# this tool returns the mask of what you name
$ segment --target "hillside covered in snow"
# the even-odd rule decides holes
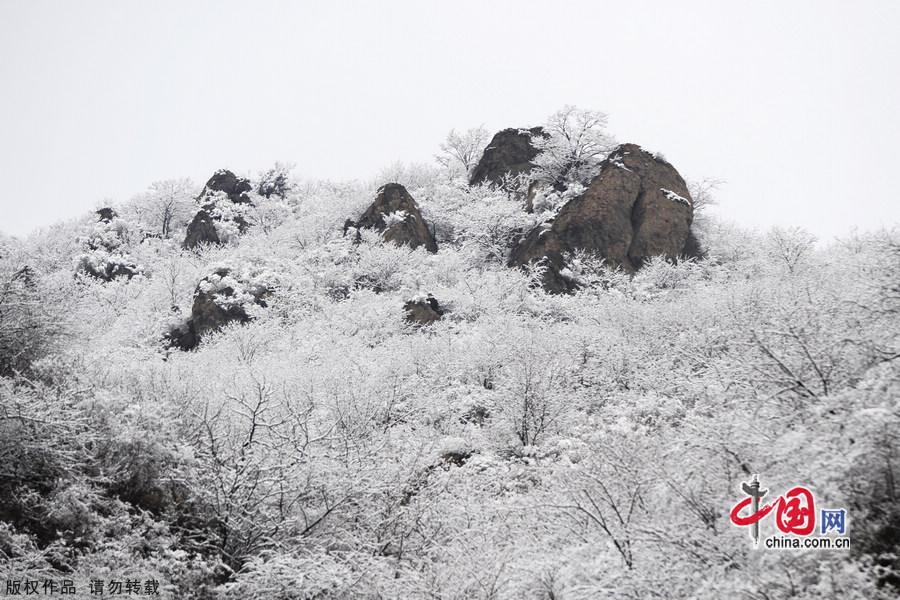
[[[800,228],[748,231],[707,214],[712,186],[679,173],[662,155],[611,139],[601,114],[566,108],[539,127],[489,134],[482,129],[450,134],[433,162],[389,167],[374,181],[331,182],[300,178],[285,164],[255,175],[222,169],[201,186],[186,180],[159,181],[133,198],[19,239],[0,239],[0,569],[11,579],[72,579],[86,598],[90,579],[158,579],[164,598],[635,598],[895,598],[900,588],[898,479],[900,404],[900,236],[895,228],[820,244]],[[744,528],[733,526],[728,516],[753,473],[777,496],[797,484],[812,489],[820,508],[846,508],[850,549],[755,549]],[[763,537],[778,533],[771,518],[761,523]]]

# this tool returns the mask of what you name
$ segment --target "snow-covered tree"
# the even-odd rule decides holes
[[[166,239],[182,236],[186,227],[196,210],[193,199],[197,193],[197,187],[187,178],[158,181],[152,183],[147,190],[134,198],[121,209],[129,220],[136,222],[146,232]]]
[[[449,132],[445,140],[440,146],[441,153],[434,158],[445,170],[450,180],[460,176],[468,178],[481,156],[490,139],[490,135],[486,128],[480,126],[459,133],[454,129]]]
[[[566,106],[549,117],[543,127],[544,135],[532,136],[532,144],[540,152],[533,162],[536,166],[533,177],[538,181],[561,189],[572,183],[587,184],[596,173],[598,165],[615,146],[615,141],[607,131],[607,116],[602,112],[580,109],[573,106]]]

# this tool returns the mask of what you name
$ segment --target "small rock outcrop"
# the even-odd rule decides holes
[[[548,292],[567,292],[578,287],[565,273],[565,256],[578,249],[602,256],[609,265],[631,272],[641,267],[645,260],[658,254],[673,259],[698,252],[690,230],[693,217],[692,199],[683,179],[671,164],[633,144],[625,144],[616,148],[602,164],[599,172],[582,195],[567,202],[552,221],[537,227],[512,251],[508,265],[521,266],[545,259],[547,268],[542,283]]]
[[[203,190],[196,200],[200,203],[203,204],[218,192],[224,193],[231,202],[237,204],[250,204],[251,200],[247,194],[252,188],[250,181],[244,178],[239,177],[229,170],[225,169],[220,169],[208,180]]]
[[[406,321],[411,324],[420,326],[429,325],[441,319],[445,312],[441,307],[436,299],[430,293],[427,296],[414,298],[408,301],[403,305],[406,312]]]
[[[495,134],[472,173],[470,177],[470,185],[489,183],[496,185],[501,184],[506,176],[516,176],[530,171],[534,166],[532,162],[539,152],[532,144],[532,137],[545,135],[542,127],[535,127],[530,129],[520,129],[512,128],[503,130]]]
[[[356,222],[349,221],[344,224],[345,233],[352,227],[359,228],[371,228],[383,233],[383,239],[401,245],[408,245],[412,248],[423,246],[431,253],[437,252],[437,244],[433,234],[424,219],[416,202],[403,186],[397,183],[389,183],[379,189],[374,201]]]
[[[170,331],[166,337],[167,345],[184,350],[190,350],[196,347],[205,333],[215,331],[232,322],[247,323],[251,318],[247,311],[247,302],[266,307],[265,297],[271,292],[268,288],[258,285],[249,285],[234,278],[228,268],[219,268],[201,281],[196,288],[190,318]]]
[[[216,222],[221,220],[217,210],[217,203],[224,201],[237,206],[252,206],[251,198],[246,194],[252,190],[249,180],[238,177],[231,171],[222,169],[216,172],[207,182],[196,201],[200,205],[200,209],[188,226],[185,239],[182,245],[185,249],[192,249],[201,244],[218,244],[224,242],[220,237]],[[231,218],[238,231],[243,234],[249,224],[238,214]]]
[[[109,207],[105,207],[99,209],[95,211],[98,216],[98,222],[103,223],[111,223],[114,219],[118,217],[117,213],[113,208]]]

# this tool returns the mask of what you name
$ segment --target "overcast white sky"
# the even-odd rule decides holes
[[[686,178],[716,177],[728,182],[719,192],[719,213],[748,226],[800,224],[823,238],[900,222],[898,147],[900,139],[900,2],[687,2],[397,1],[362,2],[78,1],[0,0],[0,180],[2,184],[0,231],[18,235],[94,208],[105,199],[124,200],[156,180],[188,175],[200,184],[220,166],[244,173],[266,168],[277,160],[296,163],[300,177],[368,178],[395,160],[430,161],[449,128],[531,126],[567,103],[608,112],[614,136],[664,154]]]

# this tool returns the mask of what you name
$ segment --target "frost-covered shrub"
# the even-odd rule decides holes
[[[697,262],[692,260],[685,260],[677,262],[669,260],[662,256],[655,256],[650,258],[634,276],[632,284],[635,297],[641,299],[652,299],[671,292],[688,289],[690,285],[695,285],[701,275],[701,269]]]
[[[289,204],[285,201],[274,199],[261,199],[253,204],[253,206],[245,211],[243,215],[252,230],[255,229],[267,235],[272,233],[276,229],[293,217],[293,210]]]
[[[573,283],[585,293],[608,293],[622,295],[632,295],[634,287],[632,277],[619,268],[612,268],[608,266],[603,258],[596,254],[579,250],[564,257],[565,266],[560,271],[560,275]]]
[[[267,265],[249,262],[236,267],[231,264],[224,263],[213,266],[213,272],[200,281],[197,287],[198,294],[203,294],[216,304],[226,309],[238,307],[246,312],[253,311],[252,307],[260,304],[262,298],[278,286],[279,278]]]
[[[535,187],[532,200],[532,209],[541,221],[546,221],[554,217],[559,211],[559,209],[571,200],[582,195],[586,188],[579,182],[573,182],[564,189],[560,191],[551,187],[539,185]]]
[[[398,161],[380,171],[373,183],[373,189],[388,183],[398,183],[404,186],[418,202],[421,191],[431,186],[440,179],[440,172],[438,168],[432,165],[423,163],[406,163]]]
[[[404,222],[408,216],[407,212],[402,210],[383,215],[383,219],[385,228],[389,228],[394,225]]]
[[[775,227],[767,234],[765,242],[765,251],[771,262],[784,270],[792,276],[806,266],[812,255],[816,239],[808,232],[799,227],[787,228]]]
[[[75,271],[106,281],[121,277],[130,278],[140,271],[140,267],[134,263],[126,256],[121,254],[108,252],[102,249],[98,249],[81,255],[77,258]]]
[[[436,161],[445,170],[448,181],[463,179],[463,183],[467,182],[473,170],[477,164],[491,138],[490,133],[482,126],[481,126],[458,133],[454,130],[450,131],[445,140],[440,146],[441,153],[435,156]]]
[[[352,272],[354,287],[369,289],[378,292],[400,290],[409,280],[410,276],[414,277],[414,266],[423,260],[423,251],[412,250],[389,243],[384,243],[376,232],[362,233],[363,241],[354,251]]]
[[[235,243],[240,235],[249,225],[248,217],[254,210],[253,205],[249,203],[241,203],[233,202],[224,191],[209,191],[206,197],[205,209],[211,217],[219,240],[223,244]]]
[[[120,277],[131,278],[143,270],[129,258],[128,251],[134,234],[126,222],[118,217],[113,217],[110,221],[102,220],[94,224],[89,233],[78,240],[85,250],[75,259],[75,266],[76,273],[80,273],[106,281]]]
[[[67,320],[59,294],[66,294],[67,289],[55,289],[52,285],[48,286],[44,279],[28,265],[21,265],[15,255],[0,257],[0,378],[21,374],[34,376],[32,369],[36,362],[50,353],[62,341],[61,337],[66,330]]]
[[[435,188],[433,195],[422,201],[423,211],[433,217],[438,245],[450,245],[469,249],[483,261],[502,261],[518,238],[526,233],[537,223],[537,217],[524,212],[521,202],[488,185],[475,186],[470,188],[450,185],[440,185]]]
[[[307,271],[311,276],[315,287],[323,290],[331,299],[344,299],[351,291],[364,289],[379,292],[391,292],[412,285],[416,278],[416,267],[427,260],[424,249],[411,250],[407,247],[385,242],[377,230],[361,229],[357,242],[354,235],[336,239],[307,253]]]
[[[291,173],[294,165],[282,163],[276,163],[272,168],[260,174],[256,182],[255,188],[258,195],[268,199],[274,199],[285,201],[294,193],[297,184],[292,180]]]
[[[181,236],[196,211],[194,199],[198,193],[197,187],[190,179],[171,179],[152,183],[145,192],[140,193],[120,207],[124,219],[133,223],[143,236],[150,236],[168,239]]]
[[[343,236],[343,227],[347,220],[356,219],[373,200],[377,187],[355,182],[341,184],[325,181],[309,181],[298,184],[295,196],[297,205],[296,218],[292,225],[290,235],[295,244],[301,248],[314,248]]]

